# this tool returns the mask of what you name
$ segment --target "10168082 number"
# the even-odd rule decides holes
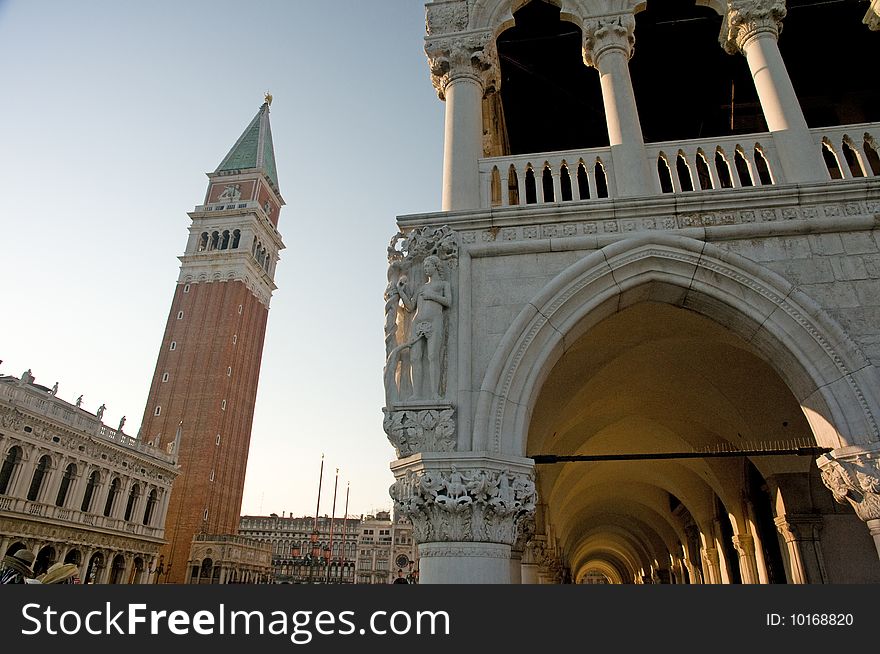
[[[854,621],[853,614],[849,613],[794,613],[789,616],[791,626],[852,626]]]

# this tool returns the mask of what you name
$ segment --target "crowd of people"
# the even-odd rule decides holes
[[[36,576],[33,569],[36,555],[25,549],[20,549],[13,553],[5,555],[0,564],[0,584],[81,584],[78,566],[72,563],[56,563],[49,567],[45,573]]]

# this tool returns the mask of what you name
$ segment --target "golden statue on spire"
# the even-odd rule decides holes
[[[267,90],[264,95],[264,100],[267,105],[271,106],[273,98],[273,97]]]

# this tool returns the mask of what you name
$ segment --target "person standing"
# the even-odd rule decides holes
[[[33,578],[33,567],[35,559],[35,555],[31,552],[25,549],[21,549],[12,554],[4,556],[0,570],[0,584],[23,584],[28,582],[26,580]]]

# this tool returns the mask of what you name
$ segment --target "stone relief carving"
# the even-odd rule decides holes
[[[230,184],[225,186],[223,192],[216,198],[221,201],[225,200],[230,201],[238,201],[241,197],[240,184]]]
[[[399,458],[422,452],[447,452],[456,450],[456,434],[455,410],[450,407],[446,409],[414,411],[385,411],[385,417],[383,427]]]
[[[848,503],[852,506],[859,518],[864,521],[880,519],[880,459],[874,458],[870,455],[860,456],[851,461],[830,458],[830,454],[819,459],[822,481],[831,491],[836,501],[842,504]]]
[[[532,516],[535,510],[536,492],[532,476],[522,473],[511,473],[507,468],[497,471],[480,469],[463,471],[452,465],[449,471],[425,470],[415,472],[411,470],[391,486],[390,493],[395,502],[395,509],[413,521],[413,533],[417,543],[470,541],[499,543],[513,545],[517,534],[518,523]]]
[[[389,261],[388,284],[385,293],[385,327],[386,361],[384,376],[387,409],[391,411],[401,403],[422,402],[441,403],[446,393],[446,368],[449,319],[449,309],[453,303],[452,286],[446,274],[457,266],[458,248],[458,235],[447,226],[438,228],[426,227],[414,230],[406,235],[398,234],[391,241],[388,254]]]
[[[761,32],[770,32],[777,38],[782,28],[782,21],[786,14],[785,0],[728,0],[727,5],[728,9],[720,37],[721,46],[729,53],[734,54],[742,51],[743,45],[757,34]]]
[[[596,68],[596,63],[603,53],[610,49],[618,49],[623,51],[628,59],[633,55],[635,39],[634,33],[635,25],[635,17],[629,13],[615,16],[592,19],[585,22],[583,30],[583,58],[586,65]]]

